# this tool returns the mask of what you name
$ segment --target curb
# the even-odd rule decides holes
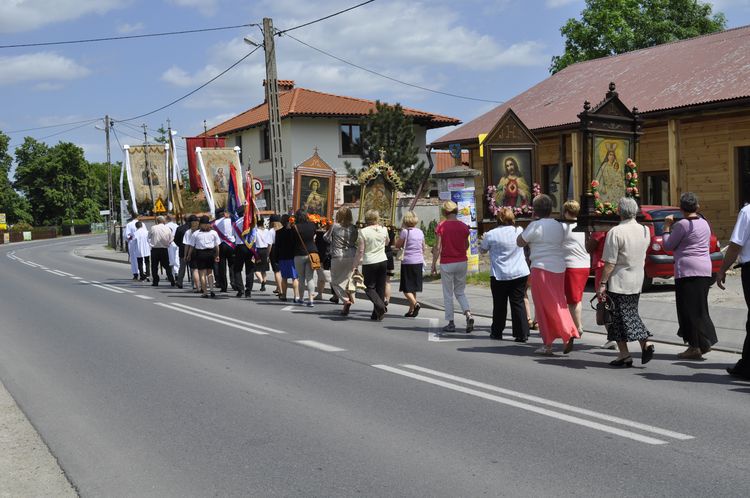
[[[83,257],[91,259],[118,263],[129,264],[127,261],[99,256],[85,255]],[[719,347],[712,347],[712,350],[728,353],[739,354],[743,352],[739,349],[717,346]],[[423,308],[439,311],[444,311],[444,307],[428,302],[420,302]],[[662,339],[653,339],[652,342],[656,343],[680,346],[684,346],[684,343]],[[390,302],[397,304],[408,306],[409,302],[404,298],[391,295]],[[584,329],[583,332],[589,334],[596,334],[602,336],[606,336],[606,332],[595,330]],[[492,319],[491,315],[480,313],[473,313],[474,316],[490,319]],[[358,292],[357,297],[366,299],[366,295],[362,292]],[[268,281],[267,286],[275,286],[275,282]],[[331,294],[329,289],[325,289],[322,294]]]

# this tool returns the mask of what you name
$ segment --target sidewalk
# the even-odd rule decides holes
[[[723,291],[714,285],[709,292],[709,303],[711,316],[716,328],[719,341],[714,349],[730,352],[741,352],[746,333],[745,326],[747,311],[742,290],[739,272],[727,276],[727,289]],[[678,327],[675,304],[673,280],[656,280],[652,289],[641,295],[639,310],[642,318],[657,342],[683,345],[682,340],[676,335]],[[489,286],[468,285],[466,291],[473,313],[478,316],[492,318],[492,299]],[[127,254],[110,249],[100,245],[93,245],[76,248],[76,253],[84,257],[127,264]],[[441,282],[437,280],[424,283],[423,291],[418,297],[419,301],[424,307],[440,310],[444,310]],[[584,332],[605,335],[604,327],[595,325],[595,313],[589,305],[589,300],[594,296],[593,285],[590,281],[584,296],[583,314]],[[398,280],[394,278],[392,302],[404,305],[409,304],[398,291]]]

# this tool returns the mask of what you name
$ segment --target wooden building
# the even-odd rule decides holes
[[[638,163],[641,204],[676,205],[682,192],[693,191],[699,196],[703,212],[723,241],[728,239],[738,211],[750,198],[750,25],[713,34],[571,65],[489,112],[465,124],[432,143],[433,147],[443,150],[456,143],[469,151],[471,166],[483,172],[484,189],[476,189],[479,218],[489,221],[485,187],[500,183],[498,163],[510,151],[527,151],[513,158],[528,162],[529,177],[524,183],[539,183],[542,192],[552,195],[558,209],[566,199],[578,199],[589,190],[595,173],[586,169],[597,165],[597,151],[617,153],[621,159],[629,156]],[[584,102],[592,112],[613,98],[618,99],[617,109],[610,106],[613,115],[627,113],[634,126],[622,141],[595,142],[585,130]]]

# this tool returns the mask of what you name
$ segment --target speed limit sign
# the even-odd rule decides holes
[[[253,178],[253,195],[257,196],[257,195],[261,194],[264,190],[264,186],[263,182],[259,179],[255,178]]]

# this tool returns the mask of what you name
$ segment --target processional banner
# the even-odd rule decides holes
[[[139,145],[133,146],[125,145],[125,167],[131,198],[131,208],[134,213],[145,213],[152,214],[156,211],[161,211],[157,207],[164,206],[168,197],[168,190],[170,179],[168,172],[168,145],[161,144],[153,145]]]
[[[196,148],[216,148],[225,146],[225,138],[221,137],[207,137],[201,136],[199,137],[185,137],[187,156],[189,178],[191,191],[198,192],[201,188],[201,183],[196,152]]]
[[[240,147],[228,148],[206,148],[196,147],[196,153],[201,183],[209,208],[212,213],[219,208],[225,208],[227,204],[230,181],[230,175],[233,179],[235,192],[237,197],[238,205],[243,205],[245,201],[242,176],[239,155]]]

